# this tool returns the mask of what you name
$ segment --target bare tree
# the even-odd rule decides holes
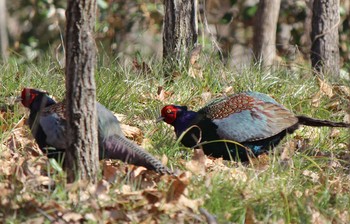
[[[188,63],[188,59],[190,52],[193,48],[197,42],[198,31],[197,16],[197,0],[164,0],[165,8],[164,24],[163,33],[163,59],[165,63],[169,63],[171,69],[177,67],[181,67],[185,65],[184,63]]]
[[[0,0],[0,33],[1,47],[0,45],[1,51],[1,56],[4,61],[7,61],[8,55],[7,48],[8,50],[8,39],[7,28],[7,24],[6,20],[7,20],[6,0]]]
[[[338,25],[340,24],[339,5],[339,0],[314,0],[313,5],[312,27],[311,38],[312,42],[311,51],[311,59],[313,68],[318,72],[322,72],[323,74],[327,74],[337,77],[339,74],[339,42]]]
[[[95,81],[94,78],[95,54],[95,47],[93,33],[95,22],[96,4],[96,0],[69,0],[66,15],[67,15],[66,44],[66,81],[67,97],[66,95],[67,113],[68,141],[69,146],[66,152],[65,164],[69,182],[77,179],[86,179],[96,183],[99,165],[98,162],[98,148],[97,127]]]
[[[276,34],[278,18],[280,6],[280,0],[260,0],[256,17],[254,28],[253,46],[253,50],[255,57],[256,61],[261,62],[265,66],[271,66],[275,60],[276,52]]]

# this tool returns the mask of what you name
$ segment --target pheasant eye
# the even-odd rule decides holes
[[[168,114],[172,113],[172,110],[170,108],[166,110],[167,115]]]

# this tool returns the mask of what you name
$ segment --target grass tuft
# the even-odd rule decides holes
[[[349,207],[350,203],[350,189],[348,145],[349,134],[347,130],[341,129],[334,135],[331,128],[316,128],[302,127],[294,134],[287,137],[276,149],[274,153],[270,153],[266,162],[246,164],[227,162],[222,163],[224,168],[215,167],[206,170],[206,175],[193,174],[187,187],[187,196],[194,200],[199,199],[203,201],[203,206],[222,223],[230,222],[239,223],[251,221],[265,223],[350,223]],[[160,159],[165,154],[168,159],[168,165],[177,169],[186,170],[186,162],[191,161],[192,152],[176,142],[172,128],[163,123],[154,123],[164,104],[174,104],[187,105],[190,109],[197,110],[206,104],[208,100],[217,96],[244,91],[256,91],[268,94],[293,112],[323,119],[342,121],[349,103],[349,96],[329,97],[325,94],[317,96],[320,92],[317,78],[313,77],[308,69],[300,67],[292,69],[281,66],[274,69],[261,69],[255,66],[236,69],[228,69],[221,63],[210,58],[201,58],[202,78],[193,78],[185,70],[178,74],[169,74],[174,77],[172,81],[163,77],[162,64],[151,59],[148,65],[152,71],[146,74],[130,65],[122,65],[113,59],[104,57],[99,60],[96,72],[97,96],[98,101],[114,112],[127,115],[125,123],[138,127],[143,131],[144,139],[150,140],[147,149]],[[47,162],[41,162],[41,171],[54,180],[54,184],[46,188],[41,187],[25,186],[18,178],[19,174],[11,175],[0,174],[0,189],[5,189],[9,186],[13,187],[6,197],[0,197],[2,204],[11,199],[13,207],[0,207],[0,213],[6,214],[7,223],[25,221],[29,213],[31,218],[46,217],[45,220],[50,220],[49,215],[39,209],[48,204],[53,208],[64,207],[84,215],[96,212],[91,205],[101,208],[109,208],[117,204],[121,210],[138,211],[141,202],[135,199],[124,203],[117,192],[125,190],[126,183],[134,187],[129,191],[136,191],[144,189],[142,182],[128,178],[125,174],[118,175],[106,194],[110,200],[105,201],[101,198],[89,195],[88,203],[80,203],[72,192],[78,191],[79,187],[70,185],[68,192],[64,174]],[[1,65],[2,74],[0,78],[1,98],[0,140],[3,146],[16,129],[16,125],[27,114],[20,104],[9,103],[10,99],[18,95],[23,87],[32,87],[45,90],[58,99],[64,98],[64,73],[51,57],[36,64],[21,61],[19,58],[10,58],[9,63]],[[22,148],[15,147],[11,155],[28,156],[30,145]],[[291,148],[295,151],[291,157],[283,160],[280,154]],[[169,215],[159,214],[158,221],[166,223],[172,220]],[[5,161],[6,148],[0,147],[1,160]],[[163,190],[169,186],[161,181],[158,187]],[[349,85],[348,81],[340,80],[339,85]],[[33,205],[25,197],[37,199]],[[104,212],[102,222],[109,219]],[[160,90],[165,92],[163,97],[159,95]],[[29,130],[24,138],[30,138]],[[293,143],[295,147],[290,147],[289,143]],[[37,165],[39,161],[31,161]],[[318,104],[313,104],[316,99]]]

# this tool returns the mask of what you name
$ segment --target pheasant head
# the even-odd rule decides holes
[[[161,116],[157,119],[158,122],[162,120],[168,124],[172,125],[175,129],[176,134],[179,135],[184,131],[190,126],[197,115],[197,112],[192,111],[187,109],[187,107],[185,106],[169,105],[167,105],[162,108],[161,112]]]
[[[49,97],[48,98],[47,92],[45,92],[38,90],[30,88],[24,88],[21,93],[21,95],[18,99],[24,106],[31,109],[38,110],[44,105],[41,104],[50,105],[55,103],[55,101],[54,100]]]

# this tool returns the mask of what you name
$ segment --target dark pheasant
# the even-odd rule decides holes
[[[32,133],[36,140],[40,148],[48,157],[57,159],[60,157],[67,147],[65,109],[65,102],[57,103],[44,92],[37,90],[28,88],[24,88],[21,95],[21,101],[24,106],[30,109],[30,113],[28,123]],[[140,166],[143,166],[149,169],[154,170],[160,173],[170,173],[172,172],[162,165],[161,162],[148,153],[131,141],[124,137],[120,127],[118,119],[109,110],[99,103],[97,101],[98,127],[99,155],[101,159],[105,158],[122,160],[122,161]],[[50,147],[56,148],[53,150],[45,150]]]
[[[256,92],[244,92],[216,99],[201,109],[197,112],[188,110],[186,106],[166,105],[161,111],[161,115],[157,121],[163,120],[174,127],[176,135],[186,147],[202,147],[205,154],[215,157],[222,157],[227,160],[239,158],[242,162],[248,160],[248,155],[259,155],[278,145],[281,140],[288,134],[292,133],[301,125],[313,126],[344,127],[350,128],[350,124],[325,120],[316,119],[304,116],[295,115],[287,109],[270,97],[264,94]]]

